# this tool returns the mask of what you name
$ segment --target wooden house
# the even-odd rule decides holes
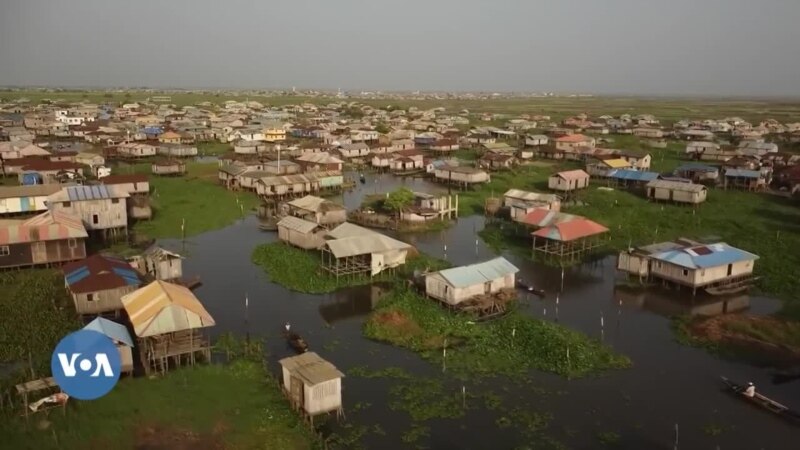
[[[510,189],[503,194],[504,202],[504,207],[508,208],[510,216],[512,220],[519,220],[532,210],[538,208],[543,208],[555,211],[560,211],[561,201],[560,197],[554,194],[548,194],[525,191],[517,189]]]
[[[515,276],[519,269],[502,257],[498,257],[491,260],[471,265],[451,268],[425,274],[425,292],[427,296],[454,307],[477,296],[494,294],[506,289],[516,289]]]
[[[578,262],[586,255],[604,244],[602,236],[609,231],[606,227],[588,219],[575,215],[571,220],[562,221],[539,229],[531,233],[533,240],[533,254],[539,253],[547,259],[552,259],[561,264],[567,264]]]
[[[464,142],[473,146],[496,142],[496,138],[487,133],[473,133],[469,134],[463,138]]]
[[[300,411],[313,425],[313,417],[334,412],[339,417],[343,416],[341,379],[345,376],[334,365],[326,361],[313,352],[307,352],[300,355],[284,358],[278,361],[282,368],[282,387],[293,408]]]
[[[649,277],[682,286],[687,286],[695,290],[699,288],[721,288],[746,286],[753,281],[753,275],[754,264],[758,256],[724,243],[709,244],[682,245],[677,248],[673,248],[649,255]]]
[[[618,187],[633,188],[644,188],[651,181],[662,178],[659,173],[640,170],[626,169],[614,169],[607,172],[606,176],[610,185],[614,185]]]
[[[259,170],[248,170],[241,173],[237,176],[238,180],[238,186],[242,189],[246,190],[255,191],[258,181],[262,178],[267,177],[273,175],[267,171]]]
[[[589,187],[590,175],[581,169],[576,170],[564,171],[556,173],[548,178],[548,188],[552,190],[568,192]]]
[[[340,145],[338,151],[342,158],[354,160],[366,158],[370,153],[370,148],[366,143],[362,142],[356,142],[358,143],[342,144]]]
[[[575,150],[577,148],[594,148],[596,144],[596,139],[593,137],[587,136],[580,134],[572,134],[564,136],[555,139],[555,145],[556,149],[568,152]]]
[[[611,171],[619,169],[632,169],[632,165],[625,160],[620,158],[608,158],[606,159],[600,159],[587,163],[586,168],[586,172],[592,176],[607,177]]]
[[[293,197],[305,195],[320,191],[320,183],[318,178],[311,174],[295,174],[297,175],[273,176],[269,176],[259,179],[256,185],[256,191],[259,196],[265,199],[276,198]]]
[[[430,150],[435,152],[444,154],[453,152],[459,149],[460,147],[457,140],[453,139],[438,139],[431,144],[429,148]]]
[[[467,166],[459,166],[443,165],[434,169],[434,179],[439,182],[458,185],[464,187],[471,186],[477,184],[488,183],[490,180],[490,175],[485,171],[481,169]]]
[[[154,279],[167,281],[180,280],[183,275],[182,268],[183,256],[165,249],[159,246],[153,245],[147,249],[140,255],[138,255],[132,259],[131,265],[141,273]]]
[[[84,258],[86,254],[85,241],[88,235],[79,218],[68,214],[48,211],[26,220],[12,220],[0,222],[0,268],[17,268],[49,265],[55,265]]]
[[[235,190],[239,189],[239,176],[248,170],[246,167],[238,164],[225,164],[218,167],[218,179],[228,190]]]
[[[382,172],[388,171],[389,167],[391,166],[394,159],[393,155],[389,153],[385,154],[377,154],[372,157],[371,162],[371,166],[375,169]]]
[[[628,249],[620,252],[617,259],[617,270],[636,276],[642,281],[649,279],[650,275],[650,268],[652,261],[652,256],[663,252],[700,245],[701,243],[684,238],[680,238],[676,240],[652,244]]]
[[[726,190],[727,188],[748,190],[752,191],[765,189],[767,185],[766,177],[761,171],[755,170],[725,169],[722,176],[723,186]]]
[[[663,138],[664,134],[663,130],[656,128],[642,127],[637,128],[633,128],[631,133],[635,136],[645,138]]]
[[[678,203],[692,204],[696,205],[705,201],[707,197],[707,190],[706,186],[699,184],[681,182],[677,181],[661,180],[656,179],[647,183],[647,197],[650,199],[668,201]]]
[[[423,153],[417,150],[400,150],[392,154],[392,158],[390,162],[389,169],[391,172],[401,174],[423,171],[425,167],[424,162],[424,157]]]
[[[317,249],[323,246],[327,230],[317,223],[292,216],[285,216],[277,223],[278,235],[279,240],[294,246],[305,249]]]
[[[616,156],[625,161],[635,170],[650,170],[652,160],[652,156],[650,153],[625,150],[619,150],[614,152]]]
[[[685,153],[691,155],[699,155],[709,150],[713,151],[718,150],[722,147],[718,144],[713,142],[703,141],[689,141],[686,146]]]
[[[152,145],[140,143],[124,143],[118,145],[116,149],[116,154],[122,158],[135,159],[157,156],[157,148]]]
[[[491,170],[504,170],[511,169],[515,164],[517,160],[514,154],[489,152],[485,152],[478,161],[479,167]]]
[[[196,146],[181,144],[160,144],[157,149],[157,153],[168,158],[183,158],[198,156],[198,150]]]
[[[126,200],[130,196],[126,193],[118,190],[114,186],[97,185],[93,186],[69,186],[54,194],[48,196],[47,203],[49,210],[57,212],[64,212],[76,215],[81,218],[87,230],[92,231],[101,231],[106,235],[110,230],[113,234],[120,230],[127,231],[128,220]]]
[[[61,268],[64,274],[66,286],[72,296],[76,310],[79,315],[117,314],[122,308],[121,298],[126,294],[135,291],[143,282],[136,270],[125,260],[106,255],[95,254],[85,259],[67,264]]]
[[[310,195],[305,196],[285,203],[283,207],[288,215],[299,217],[327,228],[344,223],[347,219],[347,211],[344,206],[322,198]]]
[[[368,229],[346,222],[331,230],[328,234],[328,238],[322,248],[322,268],[336,277],[363,274],[376,275],[384,270],[392,269],[406,263],[407,253],[413,246]]]
[[[740,150],[733,148],[722,148],[718,149],[708,149],[702,153],[696,154],[696,158],[705,161],[726,161],[734,157],[739,156],[742,154]]]
[[[82,328],[85,330],[89,330],[98,332],[110,338],[113,342],[120,356],[121,368],[121,373],[133,375],[134,365],[132,351],[134,344],[132,339],[125,325],[112,321],[102,317],[97,317]]]
[[[675,169],[673,174],[678,177],[690,180],[696,183],[707,182],[715,182],[719,177],[719,167],[693,162],[683,164]]]
[[[343,166],[343,162],[342,160],[331,155],[327,152],[320,152],[318,153],[305,153],[296,158],[295,161],[301,168],[303,172],[328,171],[341,171]]]
[[[181,176],[186,173],[186,164],[180,160],[174,159],[164,159],[162,160],[156,161],[151,164],[151,172],[156,175],[163,176]]]
[[[267,144],[262,141],[255,141],[239,140],[234,143],[234,152],[237,154],[246,154],[253,155],[265,152],[267,149]]]
[[[423,222],[438,219],[451,218],[458,215],[458,196],[446,195],[435,195],[418,192],[414,192],[414,199],[412,204],[400,212],[400,220],[408,222]]]
[[[542,146],[548,145],[549,141],[548,136],[544,135],[526,135],[524,145],[529,147],[533,147]]]
[[[46,202],[47,197],[61,190],[64,185],[48,184],[43,185],[2,186],[0,186],[0,215],[22,215],[26,214],[39,213],[47,210]]]
[[[211,347],[210,340],[203,333],[204,328],[215,325],[215,321],[191,291],[185,287],[160,280],[156,280],[145,286],[122,297],[121,301],[136,335],[139,357],[147,373],[158,371],[165,373],[171,366],[178,366],[183,363],[194,364],[198,355],[204,356],[206,360],[210,360]]]
[[[296,163],[292,161],[288,160],[278,160],[274,161],[268,161],[263,164],[263,169],[268,175],[266,176],[275,175],[289,175],[296,174],[301,172],[301,167]]]
[[[83,177],[83,166],[74,162],[64,161],[53,161],[41,159],[34,159],[25,164],[17,173],[20,184],[59,184],[63,182],[68,182],[73,179],[78,179]]]

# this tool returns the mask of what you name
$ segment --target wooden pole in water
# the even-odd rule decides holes
[[[249,345],[250,340],[249,331],[249,299],[247,294],[246,292],[245,299],[245,318],[246,340]]]
[[[181,228],[182,240],[185,240],[185,222],[186,224],[185,218],[182,219]]]
[[[466,400],[465,387],[466,386],[462,385],[462,408],[466,409]]]
[[[675,435],[674,446],[674,450],[677,450],[678,448],[679,436],[679,426],[676,422],[675,427]]]
[[[443,349],[443,372],[446,371],[446,358],[447,350],[447,339],[444,340]]]

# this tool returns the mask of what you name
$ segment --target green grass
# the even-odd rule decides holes
[[[80,327],[71,299],[64,288],[63,276],[56,270],[27,270],[16,272],[5,272],[0,275],[0,331],[0,363],[17,363],[21,366],[5,378],[0,377],[0,389],[31,378],[30,368],[34,369],[34,377],[48,376],[50,372],[50,359],[54,348],[61,338]]]
[[[250,212],[259,202],[255,194],[247,192],[232,192],[217,184],[217,164],[187,163],[188,174],[183,177],[164,177],[150,176],[152,206],[154,210],[153,220],[137,222],[133,230],[150,238],[181,238],[181,223],[185,218],[185,236],[188,237],[228,226]],[[134,170],[141,171],[143,166],[139,165]]]
[[[321,269],[321,253],[315,250],[307,251],[279,242],[275,242],[258,246],[253,250],[252,261],[264,269],[272,282],[276,283],[294,291],[315,294],[329,293],[343,287],[363,285],[381,281],[392,281],[411,273],[418,268],[430,267],[434,268],[441,267],[442,262],[423,255],[415,255],[409,257],[406,264],[394,272],[385,271],[373,277],[367,275],[356,277],[342,277],[338,279]]]
[[[449,312],[440,307],[435,301],[424,298],[399,283],[381,302],[365,324],[364,333],[367,337],[414,350],[431,362],[442,363],[442,348],[447,345],[446,367],[448,371],[471,377],[498,374],[513,376],[523,375],[533,369],[551,372],[570,377],[578,377],[609,369],[629,367],[630,361],[627,357],[616,354],[608,347],[575,331],[554,323],[534,319],[514,311],[503,317],[486,323],[473,324],[470,317]]]
[[[725,323],[724,328],[731,332],[744,335],[766,342],[788,347],[796,350],[800,350],[800,322],[786,322],[779,324],[769,323],[754,321],[737,321]]]
[[[197,144],[199,154],[205,156],[217,156],[222,155],[229,152],[233,150],[233,148],[230,144],[226,143],[214,142],[202,142]]]
[[[189,448],[303,449],[320,448],[317,439],[289,407],[276,382],[259,363],[241,360],[228,365],[206,365],[176,370],[164,377],[155,379],[141,378],[121,380],[110,394],[92,402],[71,401],[64,416],[58,409],[46,418],[52,423],[49,431],[36,430],[36,423],[46,416],[39,415],[26,422],[24,418],[7,416],[0,424],[4,447],[18,449],[153,448],[151,449]]]

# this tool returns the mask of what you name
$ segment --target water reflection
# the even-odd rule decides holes
[[[390,285],[385,283],[378,283],[373,285],[363,286],[340,290],[332,294],[320,303],[319,310],[320,315],[326,323],[331,324],[344,320],[366,316],[375,307],[377,303],[390,289]]]
[[[667,317],[680,315],[701,316],[712,316],[729,313],[742,312],[750,308],[751,300],[749,295],[722,296],[718,297],[700,296],[695,297],[647,290],[622,286],[617,286],[614,290],[614,299],[627,307],[642,309]]]

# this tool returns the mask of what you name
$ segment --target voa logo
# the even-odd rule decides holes
[[[51,368],[54,379],[62,390],[70,396],[82,400],[92,400],[107,394],[116,384],[120,376],[121,362],[118,350],[111,339],[107,336],[99,332],[91,330],[82,330],[70,334],[63,338],[56,347],[51,359]]]

